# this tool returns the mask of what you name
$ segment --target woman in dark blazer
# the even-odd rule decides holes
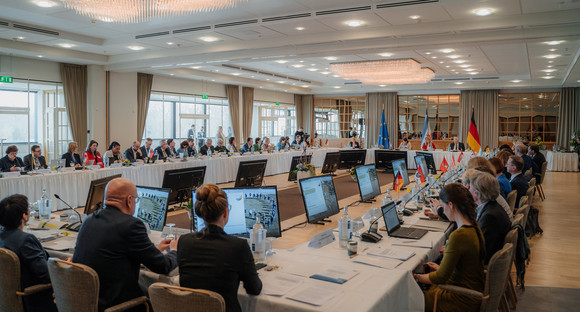
[[[61,158],[66,160],[65,168],[66,167],[76,167],[74,168],[82,167],[82,163],[80,155],[78,153],[78,146],[76,142],[70,142],[68,148],[68,152],[64,154],[63,154]]]
[[[248,244],[245,240],[231,236],[225,233],[223,228],[228,222],[229,212],[226,194],[214,184],[206,184],[198,188],[196,194],[195,213],[204,219],[206,226],[202,231],[181,236],[178,243],[178,260],[181,286],[196,289],[204,289],[220,293],[225,300],[227,312],[242,311],[237,296],[240,281],[242,281],[248,294],[257,295],[261,292],[262,283],[256,271],[253,257]]]

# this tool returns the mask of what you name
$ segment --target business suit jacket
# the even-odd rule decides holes
[[[257,295],[261,292],[262,283],[256,271],[252,254],[246,240],[227,235],[222,228],[215,225],[209,225],[201,231],[181,236],[178,243],[178,257],[181,287],[210,290],[221,294],[226,302],[226,311],[241,311],[237,296],[240,281],[242,281],[248,294]]]
[[[31,154],[29,154],[24,157],[24,166],[26,171],[29,171],[34,169],[33,166],[33,155]],[[38,163],[40,169],[45,169],[47,168],[47,164],[44,156],[40,156],[38,159],[39,165]]]
[[[533,175],[539,173],[539,168],[533,160],[527,155],[523,155],[521,156],[524,161],[524,167],[522,171],[524,173],[531,168],[532,168],[532,171]],[[533,176],[531,177],[527,177],[529,181]]]
[[[541,167],[544,162],[546,162],[545,156],[540,152],[539,152],[537,153],[536,153],[532,159],[532,160],[536,165],[538,168],[538,173],[541,173]]]
[[[136,158],[133,154],[133,149],[134,148],[130,147],[124,152],[124,156],[126,160],[127,158],[130,162],[134,162],[137,160],[143,160],[144,157],[142,156],[144,155],[142,151],[141,150],[141,154],[140,154],[136,152],[135,153]]]
[[[455,146],[455,144],[453,141],[450,145],[450,150],[456,150],[465,151],[465,147],[464,143],[459,142],[457,145],[459,146]]]
[[[208,149],[207,145],[203,145],[200,149],[200,154],[203,155],[208,155],[208,151],[210,151],[212,154],[215,150],[216,149],[212,146],[211,145]]]
[[[81,159],[79,154],[75,153],[71,155],[72,154],[68,152],[64,154],[63,154],[61,158],[66,160],[65,167],[74,167],[75,165],[73,161],[73,156],[77,163],[82,165]]]
[[[250,152],[251,150],[250,145],[249,147],[248,143],[245,143],[242,147],[240,151],[243,154],[247,152]]]
[[[529,187],[528,180],[523,176],[523,172],[512,178],[510,181],[510,184],[512,188],[512,190],[517,190],[516,208],[517,207],[519,207],[519,204],[521,197],[526,195],[527,190]]]
[[[164,160],[170,156],[169,153],[169,148],[168,148],[165,150],[166,156],[163,155],[163,151],[160,145],[159,147],[155,148],[154,153],[154,155],[156,155],[158,160],[159,159]]]
[[[9,161],[8,154],[0,159],[0,171],[5,172],[10,172],[10,168],[14,167],[12,166],[20,167],[24,169],[24,164],[21,158],[17,157],[13,161]]]
[[[115,207],[108,206],[103,209],[97,211],[87,217],[79,231],[73,258],[73,262],[84,264],[94,269],[98,274],[100,281],[99,304],[99,311],[131,299],[144,295],[138,284],[140,264],[143,264],[152,271],[161,274],[166,274],[176,267],[177,263],[175,250],[163,255],[149,239],[145,226],[142,221],[129,215],[125,214]]]
[[[21,267],[21,289],[34,285],[50,283],[50,279],[47,266],[48,255],[37,238],[33,235],[17,229],[8,230],[3,227],[0,231],[0,248],[5,248],[11,250],[18,256]],[[27,312],[36,311],[40,312],[49,311],[57,311],[56,307],[53,301],[52,290],[46,290],[33,295],[23,296],[23,303]]]
[[[502,249],[503,247],[505,236],[511,228],[511,223],[508,216],[502,207],[495,200],[486,202],[477,215],[477,221],[482,231],[485,241],[486,253],[485,264],[487,264],[494,253]]]

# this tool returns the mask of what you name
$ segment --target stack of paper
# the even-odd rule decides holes
[[[403,261],[405,261],[415,255],[415,252],[411,250],[405,250],[393,248],[386,248],[379,246],[368,251],[367,254],[375,256],[396,259]]]
[[[420,219],[411,227],[415,228],[419,228],[424,229],[431,231],[444,232],[448,228],[450,223],[446,222],[439,221],[433,220]]]
[[[431,240],[429,239],[412,240],[406,239],[395,239],[392,244],[394,246],[419,247],[417,248],[429,248],[429,249],[433,248],[433,244]]]
[[[387,258],[362,255],[359,254],[351,260],[354,262],[383,268],[388,269],[393,269],[404,262],[399,260]]]
[[[333,266],[326,269],[319,273],[310,276],[310,278],[317,279],[325,281],[334,282],[332,283],[342,284],[359,274],[359,272],[354,270]]]
[[[289,299],[313,305],[320,306],[324,304],[342,292],[339,287],[330,287],[330,285],[309,285],[309,286],[294,294],[287,297]]]
[[[280,274],[271,275],[267,275],[263,279],[263,283],[267,286],[262,288],[262,293],[267,295],[278,296],[283,296],[295,288],[303,283],[304,279],[300,277],[294,276],[287,274],[280,273]]]

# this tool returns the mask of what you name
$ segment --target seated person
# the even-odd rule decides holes
[[[537,174],[539,174],[539,168],[536,163],[532,161],[531,157],[527,155],[528,151],[528,147],[521,143],[515,146],[515,155],[519,156],[523,159],[524,163],[524,168],[522,169],[522,173],[525,174],[531,167],[532,169],[532,176],[525,176],[528,181]]]
[[[166,140],[162,139],[160,142],[160,146],[156,147],[154,151],[154,155],[157,156],[157,159],[164,160],[165,160],[169,157],[168,152],[168,145]]]
[[[48,167],[44,156],[42,156],[42,151],[39,145],[33,145],[31,148],[31,154],[25,156],[24,159],[24,166],[26,171],[30,171],[40,169],[45,169]]]
[[[485,245],[483,235],[477,223],[475,209],[476,205],[472,196],[466,188],[457,183],[451,183],[446,185],[439,195],[445,214],[449,219],[457,223],[457,229],[450,234],[440,266],[432,262],[426,263],[431,272],[427,274],[413,274],[417,281],[424,284],[432,284],[431,288],[425,293],[425,306],[427,312],[432,310],[436,296],[438,304],[438,311],[478,311],[482,301],[474,298],[440,290],[438,284],[445,284],[461,286],[480,292],[484,291],[485,277],[483,264],[485,259]]]
[[[254,146],[253,144],[254,151],[259,152],[261,152],[261,139],[260,137],[256,137],[254,141]]]
[[[196,152],[197,154],[196,150],[194,140],[193,138],[188,138],[187,141],[188,145],[187,150],[187,155],[190,156],[195,156]]]
[[[152,243],[148,236],[146,227],[142,221],[133,217],[136,202],[140,200],[135,186],[131,181],[121,178],[117,178],[108,183],[105,192],[105,207],[86,217],[78,234],[72,262],[86,265],[95,270],[99,277],[100,285],[98,305],[99,311],[103,310],[115,305],[144,295],[138,283],[140,266],[142,264],[155,273],[167,274],[177,266],[176,251],[170,251],[165,254],[161,252],[170,249],[171,239],[165,239],[157,247]]]
[[[294,149],[301,149],[303,145],[302,141],[302,137],[301,135],[297,135],[295,140],[291,143],[291,148]]]
[[[78,146],[76,142],[70,142],[68,146],[68,152],[62,155],[61,159],[65,159],[66,160],[65,167],[72,167],[79,168],[83,166],[82,163],[80,156],[78,153]]]
[[[218,141],[217,145],[214,150],[215,150],[215,152],[223,153],[227,153],[229,152],[227,148],[224,146],[224,142],[223,139],[219,138]]]
[[[144,158],[143,154],[140,148],[140,142],[138,141],[133,141],[133,142],[132,146],[125,151],[124,154],[125,159],[127,159],[131,162],[135,162],[138,161],[142,162]]]
[[[262,150],[268,152],[268,151],[273,150],[273,144],[270,144],[270,139],[268,137],[264,137],[262,141],[261,151]]]
[[[500,159],[496,157],[493,157],[489,159],[490,164],[491,163],[495,170],[495,175],[499,183],[500,187],[500,193],[504,199],[507,199],[507,195],[512,191],[511,186],[503,171],[505,168],[505,166],[501,159]]]
[[[503,149],[499,151],[496,155],[496,157],[500,159],[504,165],[507,164],[507,160],[508,161],[510,156],[514,154],[513,153],[509,148],[507,149]],[[511,178],[511,174],[508,172],[506,167],[505,167],[503,169],[504,176],[505,175],[508,180]]]
[[[279,141],[276,145],[277,150],[279,151],[285,149],[287,145],[287,142],[285,137],[281,137],[279,140]]]
[[[492,256],[498,251],[503,248],[505,236],[511,228],[511,222],[508,216],[502,207],[495,200],[499,195],[499,184],[496,178],[492,175],[488,173],[479,171],[474,173],[470,178],[469,190],[478,206],[476,209],[476,218],[477,222],[480,227],[484,237],[485,244],[486,256],[484,264],[487,265]]]
[[[228,148],[227,148],[230,152],[237,153],[239,152],[239,148],[238,150],[236,142],[234,137],[233,136],[228,139]]]
[[[538,167],[538,171],[536,177],[539,177],[541,174],[541,168],[544,162],[546,162],[545,156],[540,152],[540,149],[538,145],[534,143],[530,143],[529,147],[528,148],[528,154],[529,156],[536,165]]]
[[[481,172],[485,172],[491,174],[493,177],[495,174],[495,170],[491,166],[483,166],[467,168],[467,170],[462,177],[463,185],[469,189],[469,185],[472,178],[476,176],[474,173]],[[509,205],[500,193],[495,200],[504,210],[508,216],[511,221],[513,218],[513,213]],[[484,158],[482,157],[476,157],[479,158]]]
[[[226,311],[233,312],[242,311],[237,297],[240,281],[242,282],[247,293],[253,295],[261,294],[262,283],[256,271],[253,256],[247,241],[227,234],[222,230],[228,221],[229,214],[228,203],[226,195],[219,187],[213,184],[203,184],[196,192],[195,213],[205,220],[205,228],[199,232],[181,236],[178,243],[178,257],[180,286],[196,289],[205,289],[219,293],[224,298],[226,305]]]
[[[401,143],[400,142],[399,149],[406,150],[412,150],[412,143],[408,141],[409,140],[405,137]]]
[[[154,154],[154,149],[152,146],[152,140],[151,138],[147,138],[144,145],[140,147],[141,151],[142,154],[144,158],[151,158]]]
[[[354,149],[359,149],[361,148],[359,143],[356,140],[356,136],[352,136],[351,138],[351,142],[349,142],[349,147],[353,148]]]
[[[210,155],[214,153],[215,151],[215,149],[212,144],[212,139],[210,139],[208,138],[203,146],[201,147],[200,152],[201,155]]]
[[[169,139],[167,140],[168,148],[166,151],[167,152],[169,157],[174,158],[175,158],[178,156],[177,152],[175,148],[175,143],[174,139]]]
[[[105,162],[106,165],[110,165],[113,163],[118,163],[123,162],[124,158],[120,151],[120,145],[117,141],[113,141],[110,145],[108,150],[103,155]]]
[[[422,144],[421,150],[435,150],[436,148],[436,147],[432,141],[432,139],[430,135],[426,135],[425,140]]]
[[[86,165],[99,165],[102,169],[104,166],[104,164],[102,160],[101,154],[97,151],[98,145],[98,144],[95,140],[91,140],[88,145],[86,150],[83,154],[83,163]]]
[[[252,151],[253,141],[254,140],[250,137],[248,137],[247,140],[247,142],[242,146],[241,151],[242,154]]]
[[[23,195],[12,195],[5,198],[0,201],[0,224],[2,227],[0,230],[0,248],[4,248],[12,251],[17,255],[20,263],[21,274],[20,283],[21,290],[39,284],[46,284],[50,283],[50,279],[47,264],[48,255],[37,238],[32,234],[24,232],[23,230],[30,217],[27,197]],[[57,311],[56,306],[53,301],[52,290],[49,289],[30,295],[22,297],[25,311],[35,311],[39,312],[46,311]]]
[[[524,177],[522,172],[524,165],[524,160],[519,156],[513,155],[509,157],[506,167],[511,176],[510,179],[510,183],[512,190],[517,190],[517,196],[516,203],[515,207],[519,207],[519,203],[522,196],[525,196],[529,187],[528,180]]]
[[[182,156],[184,157],[188,157],[189,155],[188,146],[189,148],[189,142],[186,140],[185,140],[180,143],[180,147],[178,148],[176,152],[178,156],[184,155]]]
[[[448,150],[453,151],[465,151],[465,147],[464,143],[460,143],[458,139],[458,137],[454,137],[453,140],[453,142],[448,146]]]

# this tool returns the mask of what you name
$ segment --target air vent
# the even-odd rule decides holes
[[[316,12],[316,16],[328,15],[344,13],[352,12],[363,11],[371,10],[372,8],[370,5],[369,6],[365,6],[348,8],[332,10],[329,10]]]
[[[344,85],[359,85],[363,83],[359,81],[353,81],[351,82],[344,82]]]
[[[478,33],[490,31],[503,31],[520,29],[520,26],[514,26],[510,27],[497,27],[487,28],[468,30],[460,30],[457,32],[462,33]]]
[[[440,1],[438,0],[413,0],[409,1],[405,1],[392,3],[378,4],[376,6],[377,9],[390,8],[395,7],[408,6],[424,4],[433,3],[437,3]]]
[[[9,22],[4,21],[0,21],[0,26],[4,26],[8,27],[9,26]]]
[[[254,69],[235,65],[227,64],[223,64],[220,66],[227,68],[238,70],[250,73],[257,74],[265,75],[267,76],[280,78],[298,82],[308,83],[312,83],[311,81],[293,77],[278,74]]]
[[[175,34],[185,33],[199,31],[206,30],[210,30],[211,28],[211,26],[199,26],[201,27],[185,28],[186,29],[173,30],[172,33]]]
[[[253,20],[249,20],[234,22],[218,24],[215,25],[214,28],[220,28],[236,26],[251,24],[255,24],[259,22],[258,21],[257,19],[251,19]]]
[[[444,80],[440,78],[436,78],[438,79],[431,79],[431,82],[441,82]]]
[[[413,38],[426,37],[442,35],[446,35],[453,34],[453,32],[440,32],[438,33],[427,33],[408,35],[397,35],[396,38]]]
[[[529,25],[525,27],[527,28],[543,28],[550,27],[569,26],[576,26],[580,23],[576,22],[569,22],[571,23],[565,23],[551,24],[533,25]]]
[[[281,16],[267,18],[263,18],[262,21],[263,22],[281,21],[282,20],[295,19],[300,18],[311,17],[312,14],[310,13],[305,13],[301,14],[297,14]]]
[[[160,32],[147,34],[139,35],[135,36],[135,39],[141,39],[155,37],[168,35],[171,33],[168,31],[163,31],[165,32]]]
[[[13,24],[13,26],[14,28],[28,31],[45,34],[49,35],[58,36],[60,35],[59,32],[46,29],[45,29],[18,24]]]
[[[468,81],[471,79],[469,78],[449,78],[445,79],[445,81]]]
[[[474,77],[470,79],[474,80],[497,80],[500,78],[498,77]]]

